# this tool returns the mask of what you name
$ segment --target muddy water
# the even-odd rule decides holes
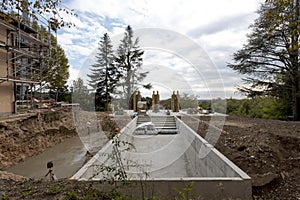
[[[68,139],[59,144],[47,149],[42,153],[38,155],[25,159],[25,161],[5,170],[10,172],[35,179],[45,178],[46,179],[50,177],[45,177],[48,171],[47,166],[46,167],[48,161],[52,161],[54,165],[53,171],[57,178],[66,178],[70,177],[78,171],[83,165],[87,159],[86,155],[87,149],[93,148],[94,150],[99,149],[108,141],[104,133],[93,133],[89,135],[80,136],[82,137],[77,136]]]

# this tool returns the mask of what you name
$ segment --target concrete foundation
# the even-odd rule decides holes
[[[140,189],[152,189],[150,194],[142,193],[148,197],[154,194],[167,197],[172,197],[179,193],[173,188],[182,189],[193,182],[192,193],[197,193],[205,199],[215,199],[230,198],[251,199],[252,194],[250,177],[207,142],[186,125],[182,121],[175,117],[177,129],[179,130],[177,134],[149,135],[133,135],[134,128],[136,127],[137,119],[133,119],[121,132],[114,140],[114,142],[110,142],[102,149],[85,165],[71,179],[84,180],[106,180],[117,176],[114,171],[126,171],[126,176],[118,178],[125,179],[132,183],[121,190],[138,198],[140,194]],[[133,144],[134,148],[127,149],[129,144]],[[114,170],[107,172],[112,167]],[[117,141],[123,141],[118,143]]]

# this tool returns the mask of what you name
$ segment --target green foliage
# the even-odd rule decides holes
[[[118,127],[115,121],[111,119],[107,114],[101,121],[100,124],[101,122],[101,127],[103,131],[107,131],[111,134],[107,137],[109,137],[109,139],[113,139],[111,138],[115,135],[114,132],[115,128],[117,128]]]
[[[8,200],[9,198],[9,196],[5,194],[4,196],[3,194],[2,200]]]
[[[43,178],[40,178],[35,181],[38,183],[42,183],[43,182]]]
[[[22,192],[23,197],[27,197],[37,192],[35,191],[37,190],[32,189],[31,186],[26,186],[24,190]]]
[[[42,23],[37,21],[38,19],[36,15],[47,14],[47,16],[54,11],[57,13],[55,17],[54,16],[50,17],[50,23],[54,29],[53,25],[57,28],[61,26],[63,22],[62,17],[60,20],[56,19],[58,24],[55,25],[51,19],[59,18],[58,10],[65,10],[58,7],[59,1],[57,0],[42,0],[24,1],[11,0],[7,1],[3,1],[1,5],[1,12],[0,16],[4,17],[4,19],[12,17],[16,20],[20,20],[21,22],[26,24],[35,29],[38,33],[36,37],[44,43],[50,42],[50,48],[42,48],[39,43],[31,43],[29,50],[32,53],[39,54],[41,58],[32,58],[27,56],[28,62],[31,66],[27,73],[28,78],[32,80],[42,80],[42,83],[40,87],[52,90],[57,90],[65,87],[65,85],[69,77],[69,70],[68,60],[66,56],[64,51],[61,46],[57,44],[57,40],[55,36],[48,30],[50,29],[44,27],[45,23],[43,21]],[[13,14],[12,10],[13,12],[19,11],[23,14]],[[32,20],[25,17],[24,16],[32,17]],[[70,15],[73,12],[67,11]],[[48,6],[45,8],[40,6]],[[38,24],[44,24],[42,26]]]
[[[237,110],[236,114],[238,114],[240,116],[249,116],[250,114],[251,105],[250,104],[250,100],[246,99],[243,99],[240,103],[240,105]]]
[[[51,46],[52,46],[50,54],[51,55],[51,59],[46,58],[44,62],[45,62],[45,65],[43,69],[43,79],[46,83],[45,87],[48,89],[53,90],[57,90],[61,88],[64,88],[67,81],[69,77],[69,67],[68,60],[63,49],[60,45],[57,44],[57,40],[55,36],[51,35]],[[49,33],[45,32],[47,36],[48,34]]]
[[[57,186],[56,186],[53,188],[47,189],[45,193],[48,195],[54,195],[58,194],[62,191],[63,187],[59,185]]]
[[[230,99],[227,100],[227,114],[242,116],[259,118],[274,119],[279,119],[283,120],[287,119],[288,114],[287,109],[288,105],[285,104],[277,98],[271,97],[257,97],[255,98],[238,100]]]
[[[186,94],[188,93],[182,93],[184,94],[180,95],[179,101],[180,105],[180,108],[183,109],[193,108],[197,109],[198,107],[198,100],[197,96]]]
[[[261,112],[259,117],[263,118],[272,119],[286,119],[287,117],[287,110],[286,108],[287,106],[277,99],[269,97],[267,98],[259,98],[258,101],[258,107],[260,107]]]
[[[213,99],[211,103],[211,109],[216,112],[225,114],[226,112],[226,100],[224,100],[220,98],[216,99]]]
[[[247,42],[242,49],[238,51],[233,55],[234,63],[227,65],[232,69],[246,76],[242,80],[248,85],[238,89],[248,95],[248,97],[272,97],[276,98],[276,102],[268,102],[266,103],[275,106],[279,103],[288,105],[287,111],[291,111],[295,121],[300,119],[300,101],[299,90],[300,86],[299,59],[299,1],[294,1],[290,0],[286,1],[267,0],[258,11],[259,17],[255,21],[251,27],[252,31],[248,36]],[[273,106],[263,112],[275,114],[278,117],[282,117],[273,111]],[[258,113],[250,115],[264,115],[269,118],[270,114]]]
[[[289,31],[291,31],[291,35],[299,35],[300,31],[300,29],[296,28],[299,23],[299,19],[295,21],[295,15],[299,14],[299,10],[297,12],[296,9],[293,11],[290,10],[290,8],[298,8],[299,9],[299,1],[297,0],[266,0],[264,1],[268,4],[273,4],[275,9],[271,9],[267,11],[265,15],[268,21],[276,21],[269,28],[269,32],[272,32],[277,30],[275,29],[280,29],[282,25],[282,23],[289,23],[289,26],[293,27],[293,29]]]
[[[78,200],[79,199],[77,193],[73,191],[68,191],[70,192],[67,192],[64,198],[66,200]]]
[[[236,112],[239,106],[239,101],[235,99],[229,98],[231,99],[227,99],[226,104],[226,109],[227,109],[226,113],[231,114],[236,114]]]
[[[93,95],[90,94],[86,85],[84,83],[82,78],[81,80],[80,76],[77,80],[73,81],[73,87],[72,102],[75,103],[79,103],[81,108],[84,110],[93,110],[93,106],[94,102]]]
[[[147,76],[148,72],[141,72],[141,68],[143,61],[143,57],[144,51],[139,46],[139,40],[133,36],[133,31],[131,27],[127,25],[124,35],[115,54],[113,51],[113,47],[110,39],[107,33],[104,34],[99,43],[98,52],[96,56],[96,64],[91,65],[89,77],[89,85],[96,91],[95,96],[95,107],[97,111],[108,111],[108,105],[111,101],[113,94],[119,95],[123,102],[119,103],[122,107],[131,109],[133,91],[137,89],[139,85],[149,90],[152,86],[150,83],[146,84],[141,84],[142,80]],[[117,91],[117,88],[122,91],[123,92]]]
[[[111,139],[112,151],[108,153],[104,153],[102,156],[105,158],[106,162],[96,166],[97,168],[98,166],[97,173],[94,174],[94,176],[102,175],[102,181],[107,183],[112,184],[116,183],[116,181],[120,181],[124,183],[127,179],[126,166],[124,166],[130,162],[128,160],[126,164],[122,158],[121,154],[132,149],[134,149],[134,145],[128,142],[120,140],[118,136],[112,131],[110,134],[109,138]]]
[[[13,10],[18,12],[18,11],[29,16],[30,17],[34,20],[38,20],[41,16],[47,16],[49,17],[49,21],[52,29],[57,29],[66,26],[70,27],[75,25],[70,21],[66,21],[63,17],[64,16],[76,16],[76,15],[73,10],[70,10],[60,6],[61,1],[59,0],[38,0],[24,1],[12,0],[8,0],[6,1],[2,1],[1,6],[1,11],[5,13],[9,13],[9,16],[18,17],[16,14],[11,12]]]
[[[193,187],[195,183],[193,180],[191,183],[186,186],[186,187],[182,189],[174,188],[172,189],[174,190],[178,193],[178,197],[175,197],[175,200],[186,200],[195,199],[200,197],[200,194],[196,193],[198,194],[193,194],[191,195],[193,188]]]
[[[125,30],[124,36],[117,50],[115,62],[116,67],[120,70],[121,76],[120,83],[119,81],[119,86],[121,86],[123,90],[123,98],[126,100],[128,109],[131,109],[130,104],[130,98],[134,91],[140,83],[146,76],[149,72],[141,72],[141,68],[143,61],[142,55],[143,57],[144,52],[139,46],[139,39],[137,38],[134,39],[133,32],[132,28],[128,25]],[[146,88],[151,88],[151,84],[141,85]]]
[[[99,43],[98,52],[96,58],[96,63],[91,66],[90,70],[90,74],[86,75],[90,78],[89,85],[96,91],[95,98],[95,107],[97,111],[108,111],[108,103],[111,102],[111,97],[115,90],[115,88],[120,77],[120,73],[116,67],[113,63],[114,59],[113,48],[111,41],[107,33],[105,33],[101,39]]]
[[[87,200],[100,199],[101,196],[102,198],[105,194],[103,192],[96,189],[90,189],[84,193],[86,194],[81,198],[79,199],[83,200]]]
[[[52,33],[51,36],[47,29],[43,27],[38,27],[39,39],[43,41],[48,40],[49,37],[51,37],[51,49],[44,48],[42,52],[40,52],[43,56],[42,62],[38,64],[42,66],[42,70],[36,70],[32,75],[36,80],[42,79],[41,88],[49,89],[49,95],[53,94],[53,98],[57,100],[61,96],[62,93],[66,93],[68,90],[66,84],[69,77],[69,65],[68,60],[63,49],[57,42],[56,38]]]
[[[67,85],[61,88],[57,88],[56,91],[54,91],[50,90],[49,93],[50,98],[52,98],[56,100],[58,102],[70,102],[71,104],[72,100],[72,92],[69,90]]]
[[[107,199],[122,200],[129,200],[130,198],[125,195],[124,195],[120,193],[115,189],[112,189],[110,192],[106,193],[106,197]]]

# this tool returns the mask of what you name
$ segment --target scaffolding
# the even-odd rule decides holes
[[[8,18],[0,17],[0,85],[8,85],[13,88],[13,92],[1,92],[1,95],[10,95],[13,97],[8,99],[13,99],[12,106],[12,113],[18,112],[19,108],[33,108],[36,102],[36,98],[34,94],[37,88],[41,88],[41,84],[43,81],[43,72],[45,68],[45,62],[50,61],[51,39],[51,27],[49,22],[41,16],[35,20],[30,19],[27,13],[10,15],[6,13]],[[0,107],[0,114],[1,112],[1,105]]]

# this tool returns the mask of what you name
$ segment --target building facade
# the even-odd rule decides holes
[[[34,104],[35,99],[33,94],[36,88],[41,84],[43,75],[43,70],[45,66],[45,61],[49,59],[50,51],[50,30],[48,22],[33,21],[28,18],[28,16],[19,16],[15,17],[4,17],[0,18],[0,115],[5,115],[18,112],[21,108],[32,108]],[[42,24],[46,24],[47,29]]]

